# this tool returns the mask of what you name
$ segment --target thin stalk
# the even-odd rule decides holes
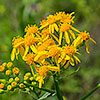
[[[56,95],[58,99],[59,100],[63,100],[63,98],[61,94],[60,88],[59,87],[58,80],[56,80],[56,76],[54,74],[53,79],[54,77],[54,83],[56,91]]]
[[[79,100],[84,100],[94,93],[94,92],[100,88],[100,84],[98,84],[95,88],[86,95]]]
[[[48,89],[44,88],[41,87],[41,88],[38,87],[28,83],[24,83],[28,86],[31,86],[40,90],[41,90],[51,93],[55,93],[55,91],[53,90]]]

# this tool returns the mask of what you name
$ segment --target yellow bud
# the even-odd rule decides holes
[[[7,64],[5,61],[2,65],[5,67]]]
[[[6,83],[6,80],[4,79],[0,79],[0,82]]]
[[[9,81],[10,84],[13,80],[13,78],[10,78]]]
[[[7,70],[6,73],[7,76],[11,75],[11,70]]]
[[[0,89],[4,88],[5,85],[2,83],[0,83]]]
[[[24,81],[25,85],[27,82],[28,81]]]
[[[26,76],[24,76],[24,80],[28,80],[28,77]]]
[[[33,90],[34,88],[30,86],[30,89]]]
[[[2,89],[0,89],[0,93],[1,93],[5,90]]]
[[[17,85],[17,83],[15,81],[11,83],[12,88],[13,87],[16,87]]]
[[[22,82],[19,86],[20,88],[24,88],[25,86]]]
[[[31,82],[34,78],[35,77],[30,77]]]
[[[24,75],[28,77],[31,76],[31,73],[29,72],[30,73],[27,73]]]
[[[24,88],[27,90],[25,91],[30,91],[30,89],[28,88]]]
[[[8,89],[10,91],[12,88],[11,84],[10,86],[9,84],[7,87],[7,91]]]
[[[5,66],[4,65],[0,65],[0,72],[3,72],[5,70]]]
[[[35,82],[30,83],[33,85],[34,85],[37,83]]]
[[[17,82],[19,82],[20,79],[18,78],[20,77],[16,77],[15,80]]]
[[[14,74],[19,74],[19,68],[15,67],[12,69],[12,70]]]
[[[7,67],[9,68],[13,67],[13,63],[12,62],[8,62]]]

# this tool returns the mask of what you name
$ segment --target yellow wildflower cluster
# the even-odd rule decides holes
[[[77,29],[74,27],[73,26],[75,15],[74,17],[74,12],[70,13],[70,14],[63,12],[58,12],[54,14],[47,16],[47,18],[40,21],[40,27],[33,25],[29,26],[31,25],[26,26],[25,30],[26,34],[22,37],[18,36],[13,38],[12,43],[13,47],[11,55],[11,59],[13,62],[15,58],[18,59],[18,54],[20,54],[21,55],[23,60],[30,66],[33,76],[39,83],[39,88],[41,88],[44,83],[44,80],[47,75],[48,72],[55,73],[59,72],[63,69],[61,68],[67,68],[69,65],[76,66],[74,65],[80,63],[80,61],[78,57],[76,57],[80,54],[79,51],[79,47],[81,47],[80,45],[84,42],[86,42],[86,50],[88,54],[89,52],[89,40],[95,43],[96,43],[90,36],[89,32],[84,31],[82,32]],[[19,71],[16,68],[12,70],[16,75]],[[28,80],[29,78],[29,76],[25,75],[24,78],[24,80]],[[1,67],[0,66],[0,71],[2,71],[5,69],[3,64],[1,69]],[[9,64],[8,63],[9,67],[13,65]],[[10,73],[9,70],[8,73]]]

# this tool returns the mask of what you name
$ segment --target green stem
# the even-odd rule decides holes
[[[79,100],[85,100],[87,98],[92,94],[98,89],[100,88],[100,84],[98,84],[95,88],[86,95]]]
[[[56,95],[58,99],[59,100],[63,100],[63,98],[61,94],[60,88],[59,87],[58,80],[56,80],[56,76],[54,74],[53,79],[54,77],[54,83],[56,91]]]
[[[45,91],[51,93],[55,93],[55,91],[53,90],[48,89],[44,88],[41,87],[41,88],[38,87],[28,83],[27,83],[24,85],[31,86],[34,88],[38,88],[37,89]]]

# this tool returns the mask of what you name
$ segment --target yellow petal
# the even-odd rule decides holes
[[[23,44],[25,42],[23,41],[18,43],[13,47],[16,48]]]
[[[16,54],[16,59],[18,60],[19,49],[18,47]]]
[[[54,33],[54,25],[50,26],[52,27],[52,33]]]
[[[23,58],[24,59],[27,54],[29,50],[29,46],[25,46],[25,52]]]
[[[71,29],[79,33],[80,33],[80,31],[73,27],[71,27]]]
[[[56,31],[58,32],[59,28],[58,28],[57,24],[53,23],[55,24],[53,25]]]
[[[61,45],[62,35],[63,37],[63,32],[60,32],[59,39],[59,45]]]
[[[73,42],[72,44],[76,47],[77,45],[81,43],[80,39],[81,41],[81,36],[78,36]]]
[[[64,32],[66,42],[69,44],[70,44],[70,39],[67,31]]]
[[[31,71],[34,77],[34,71],[31,65],[30,64]]]
[[[69,60],[66,65],[63,67],[66,68],[69,66]]]
[[[59,43],[59,40],[58,39],[54,34],[50,33],[58,43]]]
[[[38,29],[42,30],[41,29],[48,26],[48,22],[47,24],[43,25]]]
[[[74,55],[74,57],[80,64],[80,61],[78,57]]]
[[[52,25],[49,25],[49,33],[53,32],[52,31]]]
[[[43,39],[43,42],[47,40],[49,37],[49,35],[47,35],[46,38]]]
[[[37,55],[34,59],[34,61],[37,61],[42,55],[46,55],[47,53],[47,51],[40,51],[40,53],[39,51]]]
[[[72,30],[69,30],[69,32],[73,38],[74,39],[75,39],[75,35]]]
[[[55,71],[60,71],[60,68],[55,66],[47,66],[50,70]]]
[[[69,60],[70,58],[70,56],[66,55],[65,60]]]
[[[16,48],[13,48],[11,55],[11,61],[14,61],[16,52]]]
[[[24,49],[25,48],[21,46],[19,47],[19,51],[21,55],[22,56],[23,56],[25,51]]]
[[[38,52],[34,45],[31,45],[30,47],[33,52],[36,53]]]
[[[89,51],[89,43],[87,39],[86,42],[86,49],[87,53],[91,53]]]
[[[96,44],[96,42],[91,38],[88,39]]]
[[[75,65],[74,62],[73,58],[71,58],[70,63],[73,67]]]

